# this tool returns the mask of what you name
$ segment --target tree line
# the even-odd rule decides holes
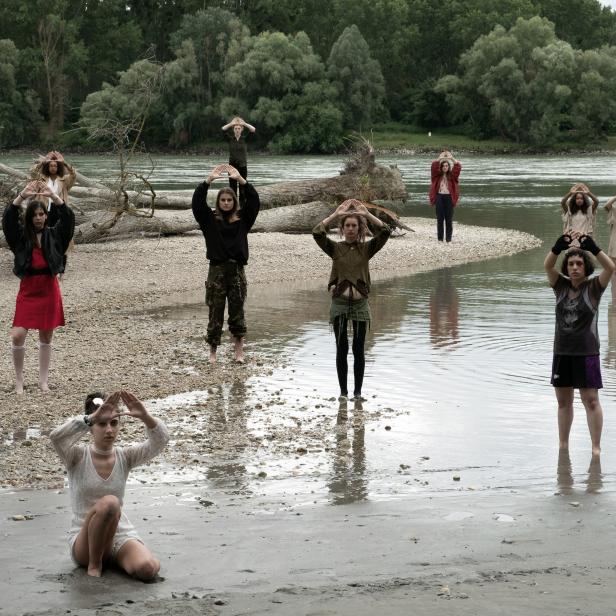
[[[113,121],[130,122],[147,112],[143,135],[148,145],[184,147],[220,139],[220,126],[233,115],[241,115],[257,126],[259,144],[281,152],[330,152],[340,148],[348,131],[364,131],[390,120],[428,129],[454,126],[478,138],[496,136],[518,142],[540,144],[556,141],[561,134],[594,140],[616,130],[616,13],[594,0],[450,0],[446,3],[424,0],[83,0],[4,0],[0,6],[0,148],[40,144],[79,145]]]

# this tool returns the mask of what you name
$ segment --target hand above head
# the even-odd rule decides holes
[[[208,184],[209,184],[215,180],[221,178],[224,173],[228,172],[228,165],[224,164],[220,164],[215,166],[209,174],[206,180]]]
[[[236,168],[229,164],[224,166],[227,168],[225,169],[228,174],[228,177],[231,179],[238,180],[243,179],[240,173]]]
[[[128,410],[128,412],[123,414],[142,420],[142,421],[149,417],[149,413],[141,401],[133,394],[127,391],[122,390],[119,394],[121,398]]]
[[[349,199],[344,201],[338,206],[334,212],[334,216],[341,216],[349,212],[352,208],[356,200],[352,199]]]
[[[62,154],[58,151],[51,151],[50,154],[52,160],[56,160],[58,162],[64,162],[64,159]]]
[[[589,235],[581,235],[579,238],[580,248],[591,253],[596,256],[601,250],[599,246],[595,242],[593,238]]]
[[[114,392],[106,397],[102,405],[88,416],[89,418],[89,422],[92,424],[96,423],[99,417],[105,413],[111,411],[114,413],[112,419],[120,415],[117,411],[117,406],[120,400],[120,392]]]
[[[562,251],[568,250],[574,238],[575,232],[568,233],[561,235],[556,241],[554,245],[551,250],[555,255],[559,255]]]

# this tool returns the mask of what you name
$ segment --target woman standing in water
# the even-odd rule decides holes
[[[332,258],[332,267],[328,287],[332,297],[330,312],[330,321],[333,325],[336,344],[336,365],[341,399],[348,396],[347,382],[348,366],[347,362],[348,348],[347,327],[352,322],[353,335],[352,348],[354,359],[354,398],[361,398],[365,366],[364,350],[366,333],[371,319],[370,307],[368,301],[370,286],[369,260],[387,243],[391,233],[390,228],[374,215],[358,200],[350,199],[342,203],[331,215],[327,217],[313,229],[313,236],[316,242],[325,253]],[[327,230],[332,221],[337,221],[343,241],[336,242],[327,237]],[[368,220],[376,227],[376,233],[371,240],[365,241]]]
[[[14,254],[14,274],[21,279],[11,333],[13,362],[15,371],[15,390],[17,394],[23,394],[24,382],[23,373],[26,337],[29,329],[37,329],[39,333],[39,388],[44,392],[49,391],[48,378],[51,356],[51,345],[54,329],[65,324],[61,294],[57,276],[64,271],[64,255],[74,234],[74,214],[56,193],[39,180],[28,184],[4,211],[1,226],[10,249]],[[49,227],[46,203],[49,198],[57,209],[57,222]],[[26,199],[28,203],[22,220],[21,205]]]
[[[590,236],[573,232],[560,237],[545,258],[544,265],[548,280],[556,297],[556,319],[552,373],[551,382],[554,387],[558,408],[559,443],[561,449],[567,449],[573,417],[574,390],[578,389],[585,409],[591,438],[593,455],[599,455],[603,420],[603,415],[598,393],[602,386],[597,323],[599,302],[616,268],[612,259],[601,250]],[[594,268],[589,252],[593,254],[603,268],[599,275],[591,278]],[[558,256],[562,251],[566,251],[560,270],[555,267]],[[570,248],[571,242],[578,240],[581,248]]]
[[[147,463],[163,450],[169,439],[168,431],[162,421],[151,416],[142,403],[131,392],[114,392],[104,402],[102,393],[89,394],[85,403],[85,415],[70,419],[51,433],[50,438],[55,449],[67,468],[73,516],[69,537],[70,556],[75,563],[87,569],[87,575],[101,577],[104,564],[113,562],[129,574],[145,581],[153,579],[160,569],[160,563],[144,544],[134,527],[123,512],[123,504],[126,482],[130,471],[137,466]],[[114,447],[120,428],[120,417],[124,415],[139,419],[146,427],[147,441],[126,447]],[[89,431],[92,442],[88,445],[77,443]],[[119,407],[120,400],[126,405],[128,412],[121,413]]]
[[[459,198],[459,177],[461,170],[461,164],[455,159],[450,151],[445,150],[440,154],[438,159],[433,161],[431,165],[431,186],[429,196],[430,204],[436,208],[437,224],[437,239],[441,242],[445,239],[447,243],[451,243],[453,228],[453,214]]]
[[[192,210],[205,238],[206,248],[206,258],[210,261],[206,284],[206,301],[209,311],[207,334],[207,341],[210,347],[210,363],[215,363],[216,359],[217,349],[220,344],[224,317],[225,303],[228,303],[228,319],[229,329],[234,338],[235,358],[237,362],[244,363],[243,343],[247,331],[244,314],[244,304],[247,293],[247,282],[244,269],[249,257],[247,236],[257,217],[260,206],[259,196],[254,187],[243,178],[237,169],[229,165],[219,165],[211,171],[206,180],[197,187],[192,197]],[[236,193],[229,188],[220,188],[216,200],[215,212],[211,210],[207,204],[207,195],[210,184],[221,177],[226,173],[243,187],[245,198],[243,206],[240,211]]]
[[[616,213],[613,207],[616,200],[616,196],[609,199],[604,206],[607,212],[607,221],[610,227],[610,232],[608,249],[607,254],[616,264]],[[612,298],[616,300],[616,273],[612,279]]]
[[[561,201],[563,225],[563,233],[577,232],[583,235],[587,235],[592,236],[595,227],[596,211],[599,202],[597,198],[584,183],[578,183],[573,186]]]
[[[221,128],[226,132],[229,143],[229,165],[238,170],[241,176],[245,181],[247,178],[247,151],[246,140],[243,132],[245,127],[251,133],[255,133],[255,127],[247,123],[241,117],[237,116]],[[237,195],[237,188],[238,183],[236,179],[229,176],[229,185]],[[240,194],[243,201],[243,193],[240,188]]]

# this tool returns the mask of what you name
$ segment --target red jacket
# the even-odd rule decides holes
[[[459,184],[458,180],[461,170],[461,164],[457,161],[453,166],[448,181],[448,186],[454,207],[456,206],[459,198]],[[438,186],[440,182],[441,173],[439,160],[434,160],[431,165],[431,186],[429,196],[430,204],[435,206],[438,190]]]

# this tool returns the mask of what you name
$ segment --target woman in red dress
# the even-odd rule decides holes
[[[48,391],[48,375],[51,356],[51,345],[54,328],[64,325],[62,299],[57,276],[64,271],[64,254],[72,238],[74,230],[74,213],[44,182],[34,181],[28,184],[10,205],[6,206],[2,219],[2,227],[9,247],[14,254],[14,272],[21,280],[11,334],[16,383],[15,388],[17,394],[23,394],[24,381],[23,372],[26,338],[29,329],[37,329],[39,333],[39,388],[44,392]],[[47,225],[47,203],[49,198],[58,209],[58,220],[52,228]],[[23,218],[21,205],[26,199],[28,203]]]

